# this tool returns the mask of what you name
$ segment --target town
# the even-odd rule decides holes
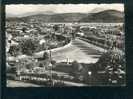
[[[124,35],[123,24],[107,24],[109,23],[101,24],[102,23],[96,24],[68,23],[58,24],[54,23],[50,23],[46,24],[38,22],[32,22],[28,23],[22,22],[19,23],[15,22],[7,22],[6,27],[6,31],[7,39],[6,37],[7,47],[7,77],[10,75],[9,78],[10,79],[20,80],[46,86],[51,86],[51,81],[53,85],[58,86],[69,86],[74,83],[74,85],[81,85],[85,86],[91,84],[89,85],[103,84],[101,83],[114,84],[123,83],[125,71],[125,67],[121,67],[125,64],[115,63],[113,64],[118,64],[117,71],[116,69],[118,78],[113,80],[110,78],[105,78],[107,72],[111,72],[111,64],[104,68],[96,65],[99,61],[100,57],[109,50],[115,49],[114,55],[117,53],[121,55],[117,58],[123,58],[122,56],[124,52]],[[10,73],[15,75],[11,76]],[[109,71],[106,71],[107,67]],[[97,65],[102,64],[102,62]],[[120,79],[123,80],[116,81]],[[106,82],[103,80],[107,80]]]

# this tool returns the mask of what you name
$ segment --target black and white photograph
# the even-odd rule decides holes
[[[76,87],[107,86],[126,86],[126,70],[125,47],[125,41],[124,4],[120,3],[106,4],[101,4],[9,4],[5,5],[5,11],[6,17],[5,21],[6,47],[6,86],[9,87],[72,87],[72,86]]]

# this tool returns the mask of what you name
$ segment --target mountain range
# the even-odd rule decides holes
[[[100,12],[94,13],[87,15],[87,17],[85,17],[78,21],[83,22],[114,22],[112,23],[117,22],[123,22],[124,20],[124,12],[122,12],[114,10],[107,10],[103,11]]]
[[[91,13],[62,13],[58,14],[53,12],[48,12],[44,14],[41,14],[41,12],[39,12],[34,15],[33,14],[35,13],[29,13],[28,16],[18,17],[8,17],[6,18],[8,22],[9,21],[14,21],[12,20],[16,21],[14,20],[19,21],[24,21],[28,22],[32,20],[30,19],[34,19],[42,22],[112,22],[110,23],[119,22],[124,22],[124,12],[119,11],[115,10],[113,10],[109,9],[111,10],[98,11],[94,13],[95,12]]]

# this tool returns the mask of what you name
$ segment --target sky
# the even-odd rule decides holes
[[[92,11],[93,9],[98,8],[97,10],[104,9],[104,10],[111,9],[122,11],[124,11],[124,5],[122,4],[32,4],[34,5],[30,4],[13,4],[9,5],[6,5],[6,14],[21,15],[25,13],[36,12],[42,12],[51,11],[57,13],[88,13]]]

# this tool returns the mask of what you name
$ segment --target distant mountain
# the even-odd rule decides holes
[[[84,17],[85,17],[89,14],[75,13],[65,13],[61,14],[50,14],[52,15],[46,14],[39,14],[25,17],[23,17],[24,20],[29,21],[33,19],[43,22],[77,22]]]
[[[124,20],[124,13],[119,11],[113,10],[104,10],[106,11],[102,11],[97,13],[92,13],[88,15],[88,16],[83,18],[80,20],[78,21],[81,22],[123,22]]]
[[[87,16],[87,14],[77,13],[66,13],[62,14],[56,14],[51,17],[51,21],[52,21],[55,22],[53,21],[59,22],[57,21],[64,22],[77,22],[83,18],[83,17]]]
[[[7,18],[14,17],[20,17],[18,18],[29,16],[40,14],[46,14],[50,15],[55,14],[54,11],[39,11],[35,12],[29,12],[17,15],[15,14],[7,13],[6,16]]]
[[[42,14],[47,15],[51,15],[56,14],[52,11],[39,11],[37,12],[32,12],[24,13],[23,15],[19,15],[19,17],[23,17],[35,15]]]
[[[18,20],[16,21],[20,21],[22,20],[28,22],[32,21],[30,20],[35,20],[43,22],[123,22],[124,20],[124,13],[119,11],[113,10],[103,10],[105,11],[101,11],[97,13],[87,13],[89,14],[85,13],[65,13],[59,14],[51,12],[47,12],[47,14],[45,11],[45,14],[39,14],[31,15],[19,18],[15,18]],[[14,20],[16,19],[9,17],[11,18],[7,18],[8,21]]]
[[[26,21],[22,18],[14,17],[10,17],[6,18],[6,21],[10,21],[21,22]]]
[[[106,10],[106,8],[101,7],[97,7],[93,9],[89,12],[92,13],[96,13],[101,12]]]

